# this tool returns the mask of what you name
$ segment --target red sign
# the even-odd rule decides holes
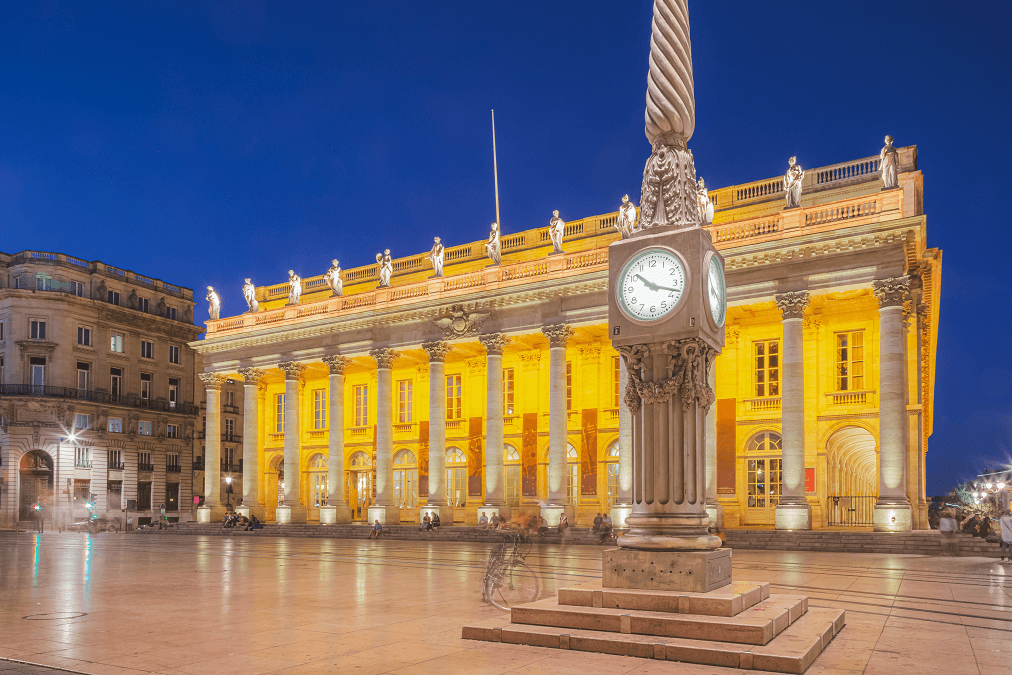
[[[813,467],[806,467],[805,472],[805,489],[806,493],[816,493],[816,469]]]

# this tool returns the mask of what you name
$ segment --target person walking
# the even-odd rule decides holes
[[[957,522],[951,509],[947,508],[942,511],[939,523],[939,529],[942,540],[942,555],[954,555],[955,547],[955,541],[957,526]]]
[[[1000,543],[1001,559],[1003,562],[1006,558],[1006,551],[1008,551],[1009,560],[1012,561],[1012,513],[1005,511],[1002,515],[1000,519],[1001,539]]]

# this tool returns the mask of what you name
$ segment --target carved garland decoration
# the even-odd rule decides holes
[[[707,375],[718,352],[698,338],[662,342],[663,354],[667,356],[667,378],[658,382],[643,381],[643,360],[651,353],[648,345],[619,346],[619,351],[627,364],[628,380],[624,396],[624,402],[633,414],[638,414],[643,403],[653,404],[666,402],[677,392],[680,396],[683,410],[688,411],[693,404],[706,409],[715,402],[715,394],[708,384]]]

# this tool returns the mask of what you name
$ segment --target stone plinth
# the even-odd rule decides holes
[[[368,508],[368,524],[373,525],[377,519],[382,524],[400,524],[400,507],[392,506],[375,505]]]
[[[216,507],[212,507],[205,505],[197,508],[197,522],[206,523],[220,522],[224,517],[226,510],[224,506],[220,505]]]
[[[781,504],[776,507],[774,515],[776,530],[812,530],[812,511],[810,505],[806,504]]]
[[[873,513],[873,528],[875,532],[905,532],[911,530],[911,512],[910,505],[902,503],[900,504],[876,504]]]
[[[566,510],[565,506],[561,505],[546,505],[541,508],[541,516],[545,519],[547,527],[557,527],[559,524],[561,516]]]
[[[320,524],[326,524],[351,523],[351,509],[345,505],[326,505],[320,507],[319,520]]]
[[[716,590],[731,583],[731,549],[721,549],[706,551],[652,551],[625,549],[611,549],[604,552],[602,560],[602,585],[606,588],[620,588],[692,592],[703,593]]]
[[[453,525],[453,517],[454,519],[453,507],[445,505],[424,505],[418,507],[418,520],[419,526],[423,521],[424,517],[427,513],[431,519],[432,514],[438,514],[440,519],[440,527],[448,527]]]

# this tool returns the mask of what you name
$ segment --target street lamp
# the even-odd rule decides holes
[[[230,506],[230,497],[232,493],[232,477],[227,475],[226,479],[226,490],[228,503]]]

